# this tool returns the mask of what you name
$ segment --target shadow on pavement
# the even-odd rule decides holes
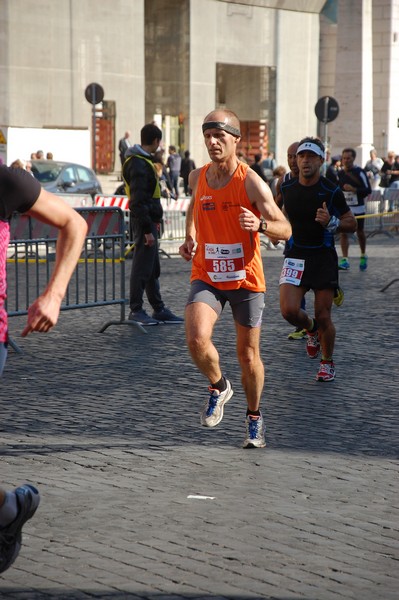
[[[277,595],[269,596],[239,595],[233,595],[225,596],[221,595],[205,594],[201,595],[195,594],[186,594],[183,592],[178,594],[148,593],[142,595],[138,592],[105,592],[103,595],[100,591],[80,590],[62,590],[58,591],[48,589],[42,590],[32,587],[29,591],[29,600],[83,600],[93,598],[111,600],[150,600],[317,600],[316,596],[312,597],[296,596],[283,596]],[[10,586],[6,591],[2,599],[17,598],[21,597],[28,598],[26,589],[11,588]]]

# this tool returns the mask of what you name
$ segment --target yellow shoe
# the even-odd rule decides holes
[[[342,305],[344,301],[344,291],[338,286],[335,291],[333,300],[334,304],[338,307]]]
[[[305,338],[307,334],[306,330],[304,329],[297,328],[297,329],[289,334],[288,337],[289,340],[300,340]]]

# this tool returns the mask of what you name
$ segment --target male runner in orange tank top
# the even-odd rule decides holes
[[[183,258],[193,261],[190,293],[185,313],[186,338],[193,361],[209,382],[209,395],[201,415],[201,424],[207,427],[214,427],[222,420],[224,407],[233,394],[231,383],[222,374],[218,352],[212,341],[213,328],[227,301],[231,306],[237,334],[237,353],[241,371],[241,379],[247,401],[246,434],[243,448],[265,447],[264,422],[259,408],[264,382],[264,370],[259,351],[260,329],[264,304],[265,282],[260,251],[259,232],[266,233],[273,240],[288,240],[291,235],[291,226],[275,203],[269,187],[255,172],[237,158],[236,151],[240,138],[240,123],[236,114],[228,110],[214,110],[205,117],[202,128],[211,163],[190,173],[189,184],[193,194],[186,216],[186,238],[179,251]]]

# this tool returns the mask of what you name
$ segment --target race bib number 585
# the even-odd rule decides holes
[[[207,244],[205,246],[205,258],[207,274],[213,283],[242,280],[246,278],[243,247],[241,243],[231,244]]]
[[[303,259],[299,259],[285,258],[279,282],[280,284],[287,283],[299,286],[301,282],[302,277],[304,270],[305,262]]]

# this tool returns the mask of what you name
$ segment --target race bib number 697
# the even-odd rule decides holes
[[[303,259],[299,259],[285,258],[283,266],[280,277],[279,284],[287,283],[298,286],[300,285],[302,277],[304,270],[305,262]]]

